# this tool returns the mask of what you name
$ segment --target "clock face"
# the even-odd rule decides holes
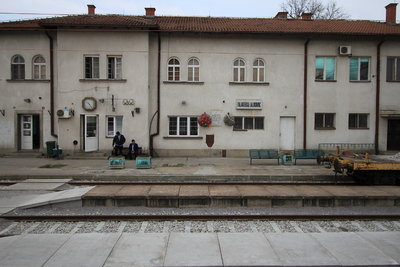
[[[88,111],[92,111],[96,109],[97,103],[95,98],[91,97],[87,97],[82,100],[82,105],[83,109],[87,110]]]

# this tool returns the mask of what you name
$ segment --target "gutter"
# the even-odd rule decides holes
[[[309,37],[304,44],[304,89],[303,96],[304,94],[303,101],[303,109],[304,107],[303,114],[303,149],[307,149],[307,112],[308,108],[307,103],[307,96],[308,90],[307,86],[308,66],[308,46],[310,39]]]
[[[50,48],[49,47],[50,55],[50,122],[51,136],[58,138],[58,134],[55,134],[54,119],[55,108],[54,107],[54,51],[53,47],[54,43],[53,37],[51,36],[47,30],[45,32],[48,38],[49,38]]]
[[[380,60],[381,52],[381,46],[385,41],[383,40],[378,43],[377,48],[377,54],[376,83],[376,99],[375,120],[375,142],[374,140],[375,146],[375,154],[378,155],[379,153],[379,137],[380,107],[380,86],[381,66],[381,58]]]

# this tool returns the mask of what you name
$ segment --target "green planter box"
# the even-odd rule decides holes
[[[125,158],[123,157],[110,157],[109,160],[109,168],[112,169],[121,169],[125,168]]]
[[[285,165],[292,165],[293,163],[293,156],[291,155],[283,155],[282,158],[282,164]]]
[[[147,169],[151,168],[151,158],[149,157],[137,157],[136,160],[136,168],[139,169]]]

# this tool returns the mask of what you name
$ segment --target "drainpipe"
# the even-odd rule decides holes
[[[380,82],[381,62],[380,58],[381,54],[381,46],[385,41],[383,40],[378,43],[377,48],[377,54],[376,83],[376,100],[375,121],[375,154],[379,155],[379,131],[380,101]]]
[[[55,134],[54,119],[54,115],[55,111],[54,106],[54,53],[53,46],[54,42],[53,38],[49,33],[46,29],[45,33],[49,39],[49,43],[50,59],[50,122],[51,136],[58,138],[58,134]]]
[[[307,104],[307,88],[308,68],[308,46],[310,39],[309,37],[304,44],[304,90],[303,95],[304,93],[304,97],[303,102],[304,100],[303,107],[304,107],[303,114],[304,118],[303,119],[304,124],[303,127],[303,149],[307,149],[307,109],[308,111]]]
[[[161,41],[160,32],[158,32],[158,54],[157,73],[157,109],[152,118],[150,122],[150,127],[149,131],[150,137],[150,141],[149,146],[150,156],[153,156],[154,149],[153,144],[153,138],[158,135],[159,135],[160,127],[160,82],[161,84],[160,78],[160,74],[161,54]],[[157,125],[156,132],[152,134],[150,134],[152,122],[156,115],[157,117]]]

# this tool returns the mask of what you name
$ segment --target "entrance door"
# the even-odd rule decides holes
[[[97,151],[98,149],[98,128],[97,115],[84,115],[84,143],[85,141],[84,147],[84,151],[87,152]]]
[[[391,150],[400,151],[400,120],[388,120],[388,127],[387,146],[387,150]]]
[[[295,140],[295,117],[281,117],[280,120],[280,150],[294,150]]]
[[[21,118],[21,149],[24,150],[32,150],[33,148],[33,116],[31,115],[22,115]]]

